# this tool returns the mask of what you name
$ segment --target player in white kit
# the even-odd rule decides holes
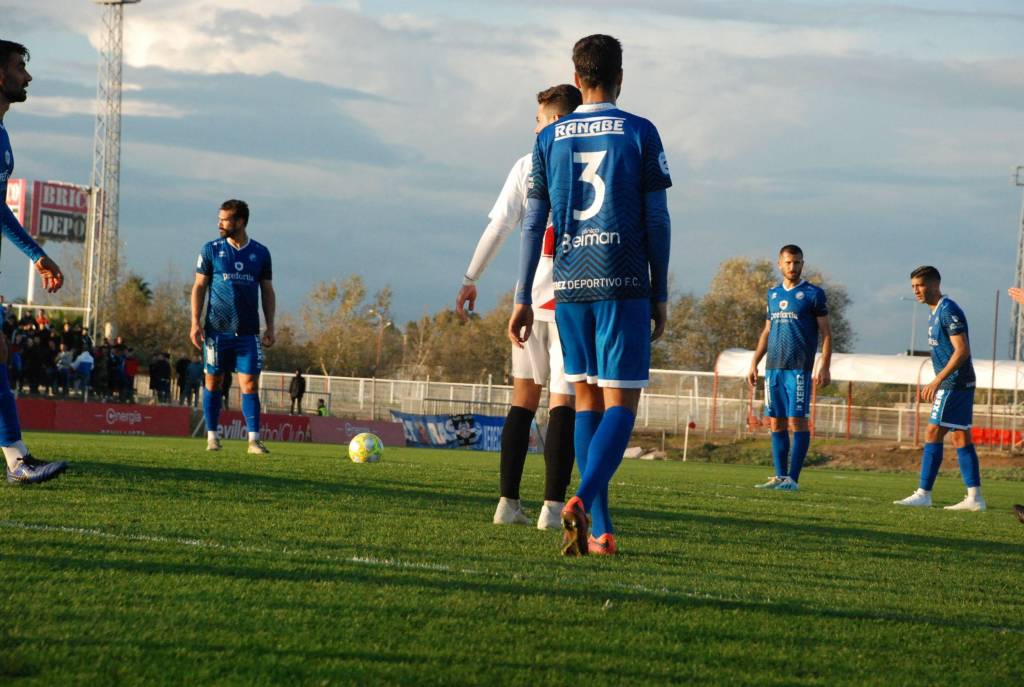
[[[512,347],[513,396],[503,429],[500,468],[501,497],[492,521],[496,524],[530,524],[521,506],[519,490],[529,444],[531,427],[545,384],[549,384],[549,419],[544,447],[545,467],[545,497],[537,523],[539,529],[560,529],[560,516],[574,463],[573,440],[575,415],[572,384],[565,379],[561,345],[554,319],[554,291],[552,278],[554,249],[554,232],[550,222],[544,240],[544,246],[533,289],[533,302],[537,305],[533,335],[523,348]],[[533,155],[528,154],[517,161],[510,172],[500,195],[489,215],[490,221],[479,241],[456,300],[456,311],[464,321],[475,306],[477,291],[475,284],[507,238],[521,224],[525,209]],[[550,88],[537,95],[536,132],[577,108],[583,99],[575,86],[565,84]]]

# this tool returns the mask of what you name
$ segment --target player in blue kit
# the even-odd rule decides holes
[[[616,107],[622,83],[622,49],[618,39],[596,34],[579,40],[573,50],[575,81],[584,96],[581,107],[540,131],[534,150],[516,303],[509,325],[509,338],[519,347],[530,337],[533,321],[531,290],[540,255],[549,209],[555,229],[554,284],[556,304],[555,318],[563,349],[566,378],[574,383],[577,405],[574,444],[582,483],[562,511],[564,555],[615,554],[617,547],[608,508],[608,484],[621,461],[630,436],[641,391],[648,384],[651,344],[665,329],[670,230],[666,190],[672,184],[660,136],[652,123]]]
[[[266,247],[248,237],[249,207],[243,200],[228,200],[220,207],[218,227],[220,238],[205,244],[199,255],[191,298],[192,323],[190,337],[194,345],[204,351],[205,385],[203,395],[204,416],[207,432],[207,450],[218,451],[221,447],[218,431],[224,371],[236,372],[241,393],[241,405],[248,432],[248,453],[265,454],[270,453],[260,439],[260,403],[258,393],[258,380],[263,364],[259,312],[261,298],[265,323],[262,344],[273,346],[276,299],[272,283],[271,255]],[[205,304],[205,325],[200,321]]]
[[[748,376],[751,387],[756,385],[760,360],[767,354],[765,382],[765,414],[770,418],[772,454],[775,473],[771,479],[757,487],[796,492],[801,471],[810,444],[810,435],[807,417],[810,405],[812,383],[820,387],[830,383],[831,338],[826,295],[822,289],[801,279],[804,260],[802,249],[790,243],[780,250],[778,265],[783,278],[782,282],[769,290],[767,296],[766,322],[755,350]],[[820,337],[822,346],[819,366],[816,376],[813,370]]]
[[[921,399],[933,403],[925,438],[919,487],[912,495],[893,503],[904,506],[931,507],[932,501],[931,492],[943,459],[943,439],[948,432],[956,449],[961,476],[967,488],[967,495],[961,502],[945,507],[949,510],[985,511],[986,505],[981,493],[979,460],[970,435],[976,379],[972,361],[967,320],[962,309],[941,292],[941,275],[934,266],[922,266],[911,272],[911,285],[916,299],[932,308],[928,323],[928,336],[935,378],[920,390]]]
[[[53,294],[63,286],[63,276],[60,269],[24,229],[6,203],[8,181],[13,174],[14,164],[13,150],[3,120],[11,105],[27,100],[27,87],[32,79],[26,64],[30,56],[26,47],[18,43],[0,39],[0,195],[4,200],[0,205],[0,222],[2,233],[10,239],[14,245],[31,259],[47,291]],[[6,336],[0,335],[0,444],[6,463],[7,483],[19,485],[43,482],[57,476],[67,468],[66,461],[48,462],[35,459],[29,452],[22,439],[16,402],[9,383],[8,368],[9,345]]]

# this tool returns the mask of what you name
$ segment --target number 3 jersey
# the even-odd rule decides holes
[[[205,327],[206,331],[242,335],[258,335],[260,331],[259,302],[261,281],[272,279],[272,266],[270,252],[265,246],[251,239],[236,249],[225,239],[218,239],[204,244],[197,263],[196,272],[210,278]]]
[[[652,123],[608,104],[583,105],[540,131],[534,149],[529,197],[550,200],[551,220],[555,230],[554,289],[556,302],[587,302],[651,297],[647,231],[645,222],[646,194],[671,187],[671,180],[660,136]]]

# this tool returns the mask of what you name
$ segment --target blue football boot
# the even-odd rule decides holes
[[[67,465],[66,461],[52,462],[45,462],[36,460],[29,455],[19,460],[14,468],[7,467],[7,482],[13,484],[29,484],[45,482],[58,476],[66,469]]]

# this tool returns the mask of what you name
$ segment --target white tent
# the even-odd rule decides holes
[[[834,353],[830,368],[831,379],[841,381],[922,385],[930,382],[935,377],[930,357],[898,355],[854,354]],[[1024,366],[1010,360],[987,360],[973,359],[978,389],[1024,390]],[[716,362],[715,373],[723,377],[746,377],[754,352],[743,349],[727,349],[720,354]],[[763,376],[764,370],[764,359],[758,368]]]

